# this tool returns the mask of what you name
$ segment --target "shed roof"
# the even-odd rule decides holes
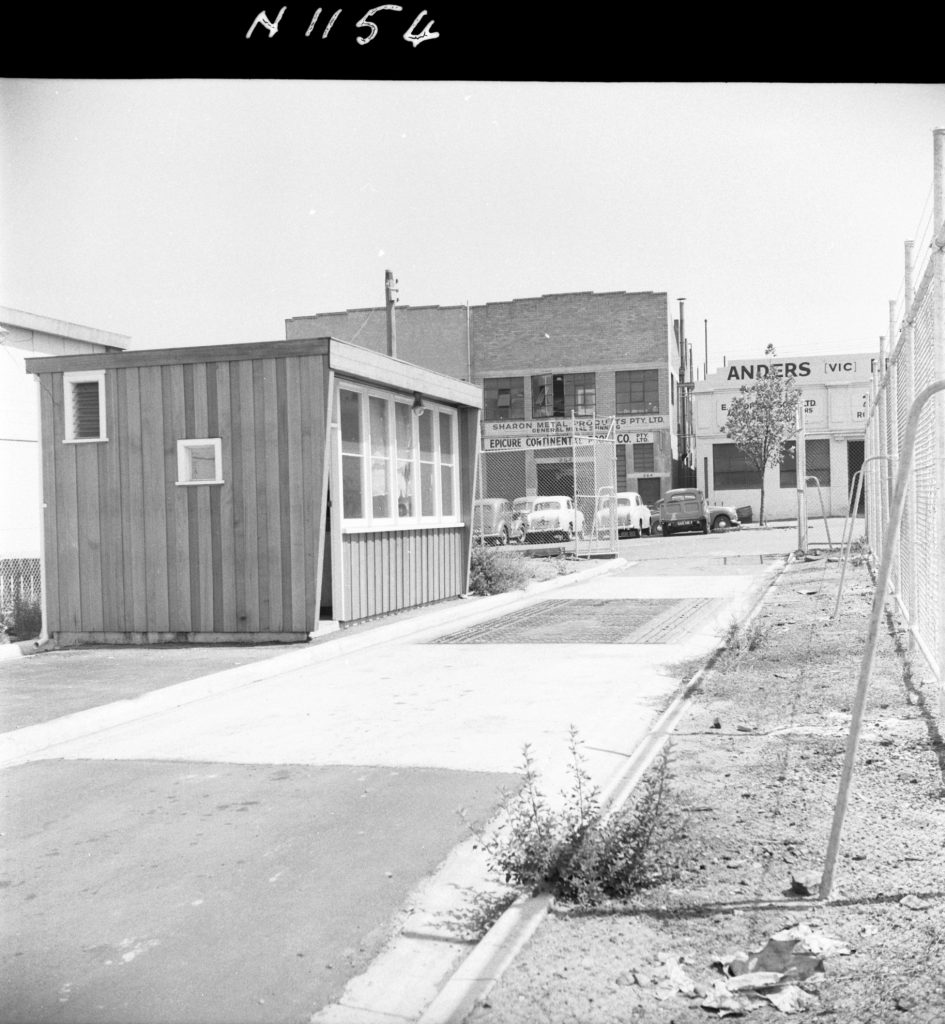
[[[76,340],[105,347],[109,349],[126,350],[131,342],[130,336],[123,335],[7,307],[0,306],[0,324],[71,340]]]
[[[482,404],[482,388],[468,382],[334,338],[325,337],[222,345],[136,350],[132,351],[32,358],[25,361],[27,372],[36,374],[69,371],[204,363],[308,355],[327,355],[329,367],[339,375],[385,386],[409,393],[414,392],[452,404],[480,408]]]

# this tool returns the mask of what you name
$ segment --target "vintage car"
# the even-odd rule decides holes
[[[741,526],[741,522],[738,511],[734,506],[720,505],[709,502],[709,509],[710,529],[722,531]]]
[[[705,533],[709,533],[709,508],[702,491],[692,488],[679,488],[666,491],[659,504],[659,518],[662,535],[666,537],[678,532],[697,530]]]
[[[572,499],[566,496],[537,496],[516,499],[512,506],[515,517],[515,528],[523,531],[525,540],[554,539],[569,539],[577,535],[583,535],[584,527],[584,517],[582,512],[574,507]]]
[[[616,528],[618,536],[625,533],[634,536],[651,533],[651,512],[637,492],[619,492],[613,495],[603,497],[595,519],[595,531],[598,535],[609,532],[612,528]]]
[[[666,492],[658,505],[659,511],[659,527],[664,537],[673,533],[691,530],[697,530],[707,534],[711,530],[726,530],[740,525],[737,511],[733,506],[710,505],[700,490],[692,488],[677,488]]]
[[[521,540],[520,531],[513,531],[513,514],[512,503],[506,499],[498,498],[489,498],[475,501],[473,512],[473,540],[478,543],[493,543],[505,546],[512,539]]]

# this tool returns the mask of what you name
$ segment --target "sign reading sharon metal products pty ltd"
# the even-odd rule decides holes
[[[563,418],[553,419],[488,421],[483,423],[483,436],[571,436],[572,432],[590,435],[605,435],[613,425],[617,432],[628,431],[644,431],[668,426],[668,416],[661,414],[618,416],[594,419],[590,418]]]

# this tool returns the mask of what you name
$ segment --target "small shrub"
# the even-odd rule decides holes
[[[737,657],[763,648],[768,642],[770,638],[770,632],[764,623],[760,619],[746,625],[734,619],[730,624],[724,638],[725,646],[728,652]]]
[[[514,554],[504,554],[481,545],[474,545],[472,550],[469,579],[469,592],[482,596],[503,593],[525,587],[528,577],[521,563],[521,556]]]
[[[870,550],[868,541],[865,537],[859,537],[850,542],[849,548],[849,557],[853,566],[857,567],[869,562]]]
[[[15,595],[9,607],[2,616],[3,630],[18,641],[30,640],[40,635],[42,627],[42,614],[40,604],[35,601],[26,600],[19,595]]]
[[[569,745],[571,785],[560,811],[552,811],[543,795],[529,744],[523,748],[523,786],[516,795],[504,790],[502,823],[492,835],[479,837],[493,871],[507,883],[530,892],[548,891],[565,901],[587,906],[598,904],[607,899],[623,899],[641,889],[673,876],[678,868],[672,851],[680,830],[681,814],[670,806],[670,749],[667,745],[650,771],[645,775],[634,800],[609,816],[601,808],[598,789],[591,784],[576,732],[572,726]]]

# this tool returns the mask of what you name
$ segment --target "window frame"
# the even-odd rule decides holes
[[[177,444],[178,478],[175,485],[185,487],[205,485],[221,485],[225,482],[222,476],[222,437],[214,438],[192,438],[178,439]],[[186,474],[185,470],[193,464],[189,460],[188,454],[192,448],[212,446],[214,453],[214,465],[215,475],[213,479],[185,479]]]
[[[620,415],[656,415],[661,413],[661,403],[659,373],[659,368],[615,370],[615,414]],[[633,397],[635,388],[640,391],[639,404],[635,406]]]
[[[483,395],[483,419],[487,421],[520,420],[525,419],[525,400],[524,377],[502,377],[484,378],[482,383]],[[503,397],[507,400],[506,404],[502,402]]]
[[[369,532],[387,532],[428,528],[462,526],[464,521],[461,513],[461,453],[459,443],[459,417],[457,408],[423,398],[423,414],[415,415],[414,396],[346,380],[336,382],[336,407],[339,411],[334,449],[337,471],[332,497],[333,506],[340,511],[339,520],[342,534]],[[353,452],[343,453],[340,417],[341,391],[359,395],[358,407],[360,435],[360,472],[361,516],[347,516],[344,512],[344,492],[343,456],[355,457]],[[387,453],[384,458],[389,515],[378,515],[374,513],[373,464],[382,457],[375,458],[370,409],[372,398],[387,404],[385,445]],[[397,406],[410,410],[410,460],[402,459],[398,443]],[[409,461],[410,468],[412,509],[408,515],[400,511],[400,466]],[[424,515],[421,465],[432,466],[433,512]],[[433,460],[424,457],[420,447],[421,421],[430,416]],[[443,470],[450,469],[452,514],[443,515]],[[449,462],[444,460],[441,415],[446,415],[449,425]]]
[[[643,442],[641,443],[633,443],[632,447],[633,473],[637,474],[645,472],[656,472],[656,446],[654,442]]]
[[[596,417],[597,401],[597,371],[582,371],[567,373],[543,373],[531,375],[532,418],[537,419],[559,419],[572,417],[591,418]]]
[[[821,487],[829,487],[831,483],[831,447],[829,438],[805,438],[805,464],[808,476],[816,476]],[[779,467],[779,488],[784,489],[797,489],[796,458],[796,439],[784,442],[783,446],[784,454]],[[816,455],[826,453],[826,465],[821,464]]]
[[[63,371],[64,429],[65,433],[63,443],[74,444],[99,443],[108,441],[106,426],[107,422],[105,394],[105,370],[90,370],[86,371]],[[99,434],[94,437],[75,437],[75,408],[73,384],[96,383],[98,387],[98,404]]]
[[[747,459],[733,442],[715,442],[713,446],[713,491],[729,491],[758,490],[761,485],[761,474],[747,463]],[[720,469],[719,449],[724,449],[726,459],[732,453],[738,453],[742,464],[734,469],[725,463]],[[724,483],[720,481],[720,474],[738,475],[739,482],[732,484],[727,476]]]

